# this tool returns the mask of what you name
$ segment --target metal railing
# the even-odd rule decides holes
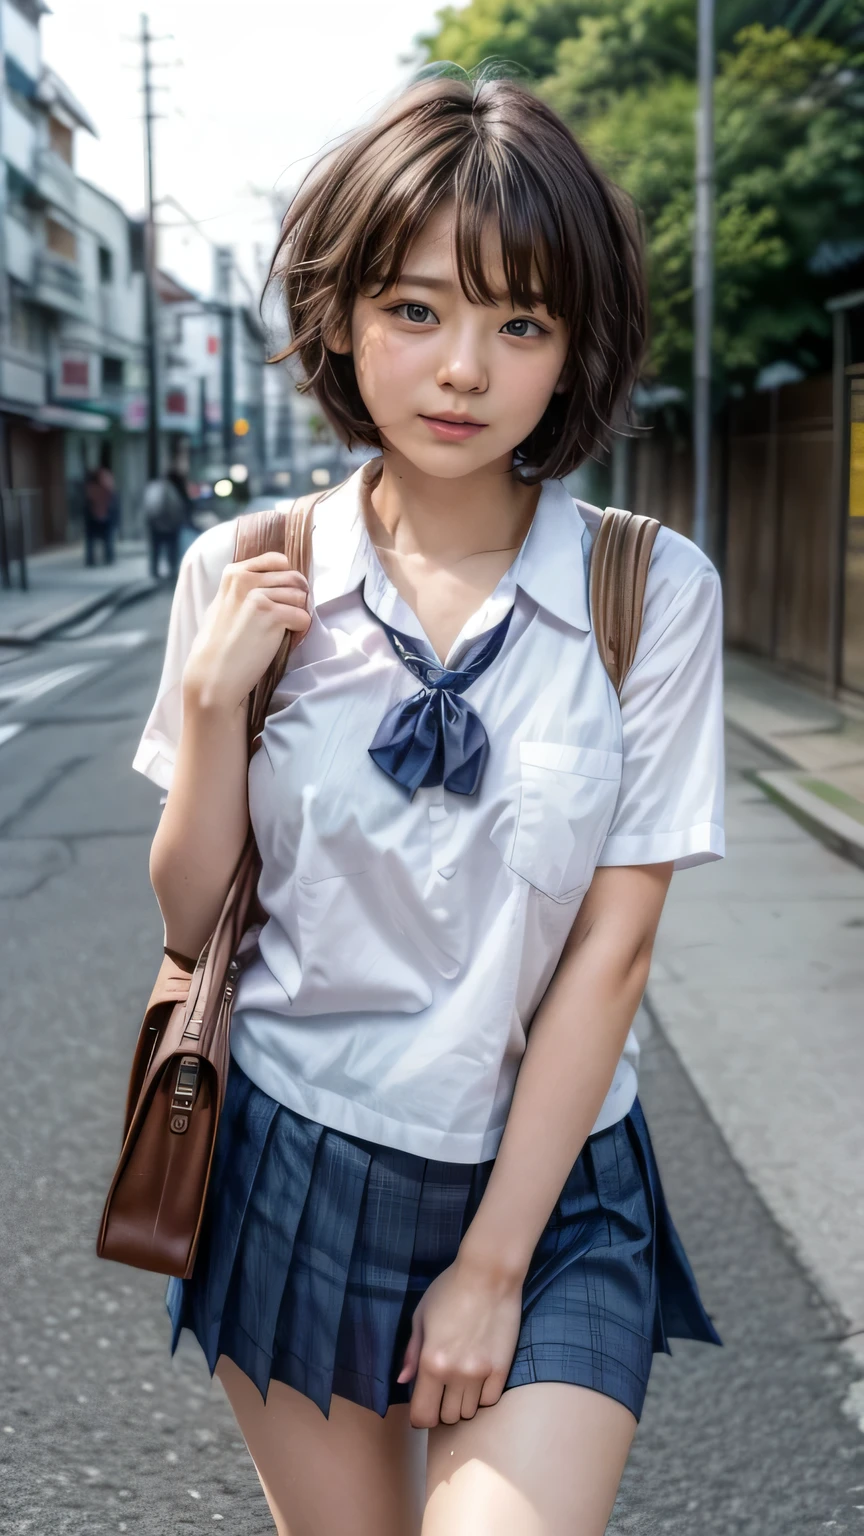
[[[33,488],[17,488],[0,491],[0,585],[7,589],[12,587],[12,569],[17,567],[19,588],[26,591],[29,586],[27,564],[28,556],[42,544],[42,490]]]

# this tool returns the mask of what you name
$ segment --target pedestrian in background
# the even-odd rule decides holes
[[[103,562],[107,565],[113,564],[115,554],[114,543],[119,511],[119,506],[114,478],[109,467],[105,463],[87,472],[84,488],[85,563],[89,568],[96,564],[96,544],[101,543]]]
[[[150,552],[150,570],[154,579],[159,579],[164,553],[169,580],[175,581],[178,571],[182,531],[190,525],[191,503],[185,476],[180,468],[175,465],[163,476],[148,482],[143,495],[143,514],[147,526]]]
[[[191,969],[221,909],[251,819],[263,865],[259,894],[266,921],[237,982],[228,1083],[194,1276],[168,1285],[174,1337],[191,1328],[228,1392],[281,1536],[544,1536],[602,1536],[643,1405],[652,1357],[673,1335],[719,1343],[669,1213],[637,1093],[635,1018],[671,873],[722,856],[721,612],[718,576],[696,546],[665,527],[655,537],[636,657],[616,693],[589,612],[588,556],[603,515],[569,496],[561,479],[603,446],[640,365],[645,325],[642,257],[634,214],[547,105],[510,80],[461,76],[419,83],[314,168],[290,207],[275,265],[308,384],[346,443],[375,446],[378,456],[315,507],[311,585],[277,553],[234,563],[234,525],[204,532],[182,564],[163,676],[135,765],[169,792],[150,861],[172,958]],[[244,703],[289,630],[299,637],[248,770]],[[428,1429],[425,1494],[414,1495],[415,1430]]]

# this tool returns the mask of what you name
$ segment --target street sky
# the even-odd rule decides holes
[[[194,287],[207,288],[211,258],[203,237],[234,246],[253,280],[272,247],[276,228],[268,197],[275,193],[284,203],[305,166],[322,146],[368,115],[410,76],[416,35],[431,27],[437,7],[433,0],[215,0],[149,0],[151,33],[173,35],[154,46],[155,73],[157,110],[166,116],[156,124],[156,198],[174,197],[198,223],[197,232],[177,227],[165,233],[161,261]],[[77,136],[77,171],[119,200],[131,215],[140,215],[144,203],[143,138],[140,86],[140,0],[50,0],[52,13],[42,18],[43,58],[66,81],[98,128],[98,140],[81,131]],[[169,205],[159,211],[164,224],[182,225],[183,216]]]

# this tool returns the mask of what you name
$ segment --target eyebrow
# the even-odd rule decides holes
[[[395,283],[425,288],[431,291],[452,291],[454,284],[448,279],[404,273],[400,273]],[[531,295],[532,307],[545,307],[545,299],[542,293],[535,292]],[[495,296],[497,302],[505,304],[510,297],[507,291]]]
[[[413,286],[418,286],[437,291],[452,288],[452,283],[447,279],[437,278],[430,276],[415,275],[402,273],[397,279],[398,283],[409,284]]]

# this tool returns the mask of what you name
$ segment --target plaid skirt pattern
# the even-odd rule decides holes
[[[452,1262],[489,1179],[493,1160],[474,1165],[436,1161],[359,1140],[305,1119],[258,1090],[233,1061],[217,1143],[201,1247],[191,1281],[170,1280],[166,1299],[173,1326],[172,1352],[184,1327],[196,1334],[212,1373],[221,1354],[230,1357],[266,1396],[271,1378],[285,1382],[313,1400],[326,1416],[333,1392],[383,1415],[390,1404],[409,1401],[411,1387],[397,1382],[416,1304],[432,1280]],[[623,1403],[640,1418],[654,1351],[669,1351],[670,1336],[721,1342],[702,1304],[689,1262],[668,1212],[647,1128],[638,1100],[628,1116],[586,1142],[536,1248],[523,1293],[522,1327],[506,1388],[537,1381],[569,1382],[595,1389]]]

